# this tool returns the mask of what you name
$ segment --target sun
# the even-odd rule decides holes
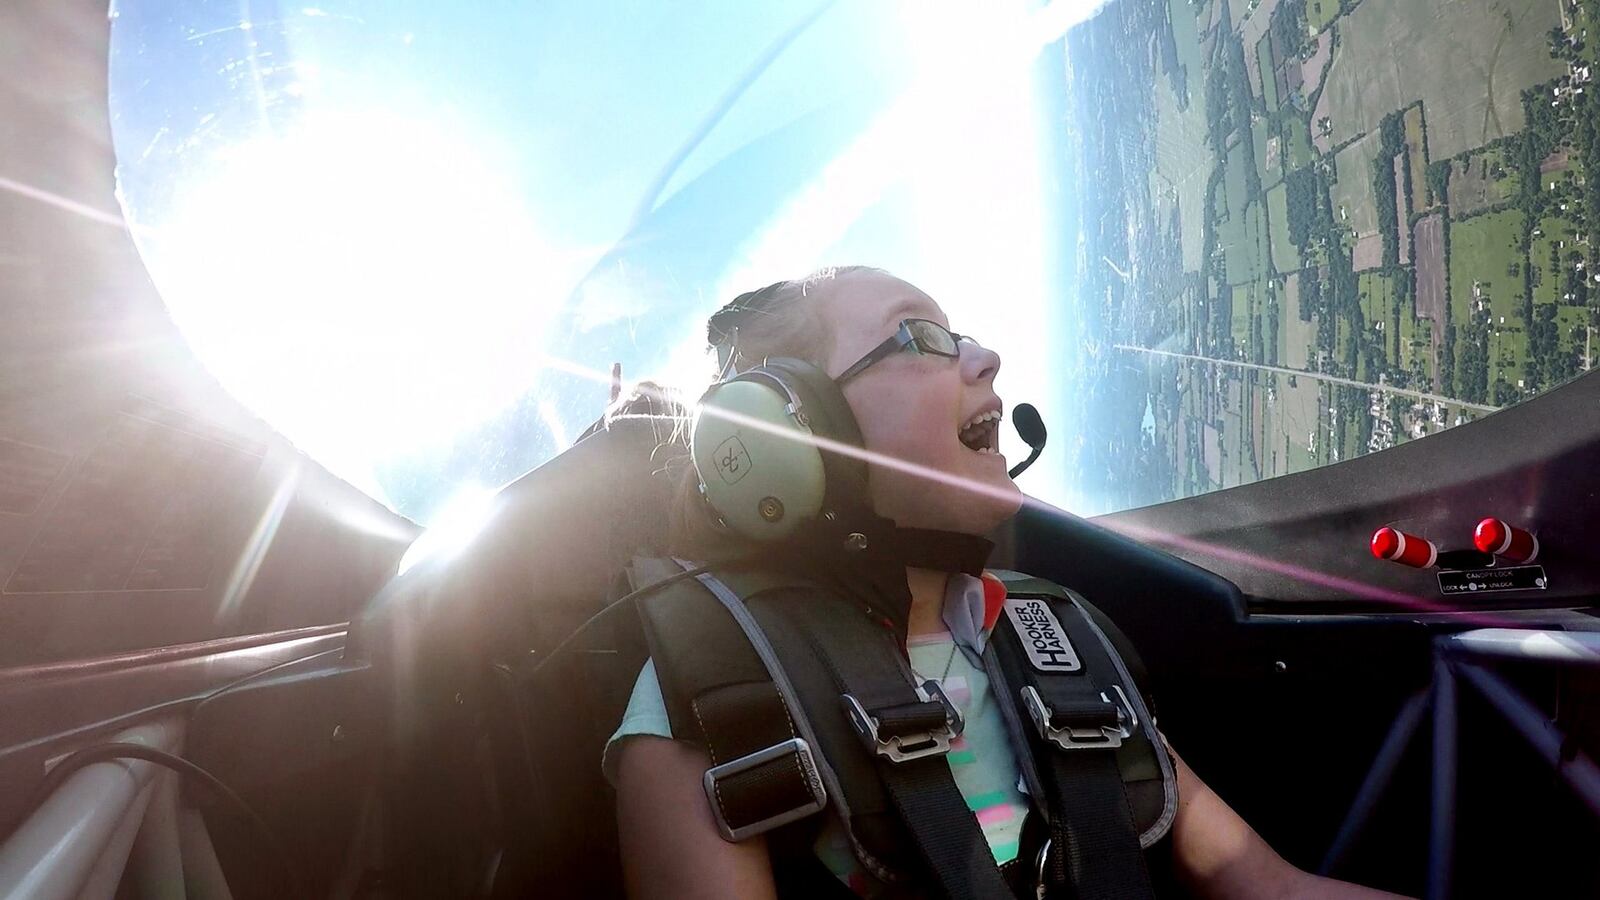
[[[318,461],[381,500],[373,469],[380,460],[426,451],[497,411],[535,384],[546,333],[581,271],[581,261],[558,258],[525,209],[514,166],[480,137],[456,125],[377,111],[308,115],[291,127],[232,146],[201,165],[176,189],[167,216],[139,223],[139,242],[172,316],[198,356],[230,392]]]

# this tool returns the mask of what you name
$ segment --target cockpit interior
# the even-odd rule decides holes
[[[1105,613],[1140,652],[1162,735],[1259,834],[1296,867],[1412,896],[1597,896],[1600,829],[1600,376],[1588,371],[1600,309],[1600,84],[1590,79],[1600,28],[1594,0],[1124,0],[980,5],[700,4],[174,3],[15,0],[0,10],[0,896],[134,898],[624,896],[614,796],[599,761],[649,652],[622,579],[629,561],[664,544],[670,492],[660,450],[682,439],[681,408],[639,387],[704,369],[695,324],[739,290],[823,265],[864,262],[936,284],[956,327],[991,340],[1007,361],[1001,390],[1041,411],[1051,441],[1018,484],[1031,500],[996,533],[990,565],[1068,585]],[[1006,421],[1000,449],[1028,451]]]

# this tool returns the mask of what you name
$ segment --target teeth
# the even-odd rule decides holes
[[[999,455],[998,444],[998,427],[997,423],[1003,417],[999,410],[990,410],[976,415],[958,430],[958,436],[964,445],[975,452],[987,455]]]
[[[961,426],[961,431],[992,421],[997,421],[1002,418],[1002,413],[997,410],[992,410],[977,415]]]

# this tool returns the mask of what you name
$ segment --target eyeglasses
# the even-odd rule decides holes
[[[896,334],[883,342],[838,376],[835,380],[836,384],[842,385],[872,365],[896,353],[908,349],[919,354],[959,359],[961,341],[976,343],[970,337],[953,333],[939,323],[926,319],[912,318],[902,320]]]

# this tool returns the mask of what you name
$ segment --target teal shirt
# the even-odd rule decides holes
[[[1028,800],[1020,788],[1019,766],[985,672],[971,665],[948,633],[912,637],[906,642],[912,667],[920,680],[935,679],[965,720],[964,733],[954,741],[946,758],[957,786],[980,825],[997,864],[1015,859]],[[671,729],[653,662],[647,662],[639,675],[623,720],[607,744],[602,764],[607,779],[615,784],[616,748],[633,736],[647,735],[672,738]],[[830,815],[814,846],[818,859],[858,895],[872,897],[875,880],[867,877],[854,856],[841,823]]]

